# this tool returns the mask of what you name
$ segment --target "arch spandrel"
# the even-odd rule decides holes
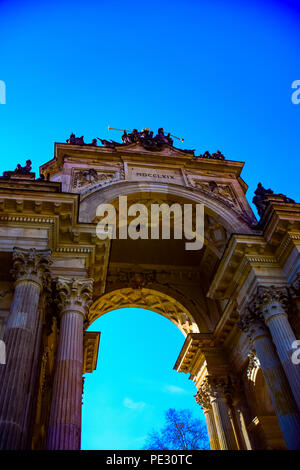
[[[199,327],[194,318],[185,306],[175,299],[165,294],[155,290],[146,288],[136,289],[130,287],[128,288],[123,288],[112,291],[105,294],[96,300],[90,308],[88,319],[90,324],[94,322],[99,317],[111,311],[122,308],[140,308],[150,310],[162,315],[176,325],[185,336],[190,333],[200,331]]]

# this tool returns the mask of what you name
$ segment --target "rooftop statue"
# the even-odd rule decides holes
[[[218,150],[214,153],[210,154],[210,152],[209,151],[205,151],[204,154],[201,154],[195,158],[205,158],[221,160],[225,160],[225,158],[223,154]]]
[[[23,174],[27,174],[31,173],[31,168],[32,170],[31,163],[32,163],[31,160],[27,160],[26,163],[27,164],[23,167],[22,168],[21,164],[17,164],[17,166],[15,170],[14,169],[14,173]]]
[[[266,208],[268,200],[268,196],[274,195],[276,197],[280,196],[281,197],[283,202],[288,203],[295,203],[294,199],[289,198],[285,195],[281,193],[275,194],[274,194],[273,190],[264,188],[261,183],[258,183],[257,189],[256,189],[254,193],[255,195],[252,200],[257,209],[259,216],[262,216]]]
[[[173,147],[173,140],[170,133],[165,134],[164,130],[163,128],[159,128],[156,135],[154,137],[154,133],[147,128],[144,128],[139,132],[136,128],[131,131],[123,130],[123,134],[121,137],[123,143],[119,143],[112,140],[106,140],[98,138],[105,147],[109,148],[113,148],[117,146],[123,146],[130,145],[136,143],[142,145],[145,149],[150,151],[161,150],[167,145]],[[108,130],[116,130],[121,131],[121,129],[113,128],[109,127]],[[182,141],[184,140],[174,136],[172,136]],[[195,151],[190,150],[189,153],[193,153]]]
[[[140,143],[145,149],[150,150],[160,150],[164,145],[168,145],[173,146],[173,140],[170,136],[169,132],[166,136],[163,129],[164,128],[159,128],[156,137],[153,136],[153,131],[149,131],[148,128],[144,128],[140,133],[137,129],[133,129],[129,134],[125,129],[122,136],[122,140],[124,145],[129,145],[135,143]]]
[[[32,170],[31,163],[32,163],[31,160],[27,160],[26,163],[26,165],[22,167],[21,164],[17,164],[17,166],[14,171],[7,171],[3,172],[3,177],[8,178],[12,177],[15,175],[30,175]]]
[[[86,145],[97,146],[97,139],[92,139],[92,142],[89,144],[85,143],[84,140],[84,136],[78,137],[76,137],[74,133],[71,133],[70,137],[65,141],[69,144],[76,145]]]
[[[214,153],[211,154],[207,151],[197,156],[194,155],[195,149],[177,149],[174,145],[173,137],[183,142],[185,140],[169,133],[165,133],[164,128],[159,128],[156,135],[147,128],[143,128],[141,132],[136,129],[131,131],[108,127],[109,130],[116,130],[124,132],[121,137],[122,142],[117,142],[111,139],[102,139],[98,137],[89,144],[85,144],[83,136],[77,138],[73,132],[66,142],[73,145],[86,145],[97,146],[97,140],[99,140],[104,147],[107,148],[113,149],[117,147],[124,147],[136,143],[142,146],[145,150],[152,151],[161,151],[166,146],[172,147],[181,152],[192,155],[196,158],[205,158],[221,160],[225,159],[224,155],[218,150]]]

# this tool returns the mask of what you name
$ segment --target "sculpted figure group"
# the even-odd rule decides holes
[[[161,149],[164,145],[168,145],[173,146],[173,140],[170,136],[169,132],[166,136],[163,129],[164,128],[159,128],[156,136],[153,135],[153,131],[149,131],[149,129],[145,128],[140,132],[137,129],[133,129],[130,133],[124,130],[121,138],[123,143],[115,142],[117,141],[109,140],[99,139],[104,146],[108,148],[115,148],[116,146],[129,145],[134,143],[138,143],[142,145],[146,150],[157,150]]]
[[[83,136],[77,138],[73,132],[68,140],[66,142],[73,145],[86,145],[97,146],[97,140],[98,139],[104,147],[113,149],[117,147],[131,145],[129,144],[138,143],[148,151],[162,150],[165,145],[173,147],[173,140],[170,133],[165,134],[164,130],[163,128],[159,128],[156,135],[146,127],[140,132],[136,129],[134,129],[130,132],[124,130],[121,139],[122,139],[122,143],[109,139],[109,140],[97,138],[93,139],[90,144],[85,144]],[[180,149],[182,152],[190,154],[197,159],[200,158],[206,158],[222,160],[225,159],[224,155],[218,150],[214,153],[211,154],[207,151],[197,156],[194,155],[195,149],[192,150],[188,149]]]

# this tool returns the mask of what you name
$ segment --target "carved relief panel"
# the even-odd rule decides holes
[[[71,187],[73,192],[85,192],[88,188],[96,186],[103,186],[114,181],[121,179],[122,175],[120,170],[97,170],[93,168],[86,169],[73,169],[72,183]]]

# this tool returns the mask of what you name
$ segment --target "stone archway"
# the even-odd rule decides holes
[[[10,362],[2,373],[3,386],[0,392],[0,434],[5,436],[0,442],[1,448],[23,448],[35,442],[50,449],[80,449],[82,372],[87,365],[84,358],[89,357],[88,370],[92,372],[97,356],[97,337],[83,330],[92,319],[117,306],[136,305],[156,311],[173,321],[187,337],[174,368],[180,372],[189,373],[197,388],[197,400],[205,411],[212,445],[219,449],[254,448],[247,433],[255,421],[258,409],[251,409],[251,399],[245,393],[248,378],[244,374],[249,362],[249,353],[255,350],[286,446],[291,449],[300,449],[300,378],[298,366],[290,361],[290,350],[299,329],[299,259],[300,207],[293,200],[259,186],[255,196],[261,219],[257,221],[246,198],[247,186],[241,177],[243,163],[224,159],[221,153],[194,156],[193,152],[174,148],[167,139],[160,140],[160,146],[144,146],[140,138],[129,144],[103,141],[105,146],[88,145],[73,136],[66,143],[55,143],[55,157],[41,167],[42,178],[35,179],[35,174],[21,171],[8,172],[0,179],[1,199],[1,222],[0,259],[3,268],[0,299],[1,319]],[[130,201],[150,204],[154,201],[185,203],[201,203],[205,205],[205,242],[202,250],[187,252],[183,240],[172,239],[128,240],[99,240],[96,233],[98,205],[107,201],[115,205],[119,195],[126,195]],[[11,407],[10,395],[16,389],[18,398]]]
[[[98,185],[92,186],[87,193],[81,194],[81,199],[79,217],[82,222],[92,222],[96,217],[96,210],[99,205],[110,202],[114,200],[121,195],[126,195],[139,194],[142,199],[152,198],[155,199],[159,195],[164,195],[165,200],[172,195],[174,199],[189,201],[192,203],[197,203],[204,204],[209,214],[217,216],[231,233],[253,233],[249,225],[255,221],[255,219],[247,207],[236,204],[236,200],[230,200],[226,197],[215,194],[204,187],[193,186],[186,188],[176,184],[168,183],[161,184],[152,182],[153,183],[119,181],[105,186],[100,189]]]

